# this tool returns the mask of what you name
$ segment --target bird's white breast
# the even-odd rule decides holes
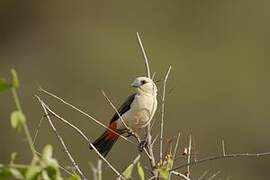
[[[157,102],[156,97],[150,94],[146,94],[142,93],[144,94],[137,94],[134,99],[131,105],[130,110],[123,114],[122,117],[127,126],[135,130],[145,127],[151,120],[152,119],[157,107]],[[120,119],[118,128],[125,128]]]

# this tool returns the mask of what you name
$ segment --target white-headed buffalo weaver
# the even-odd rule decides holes
[[[131,85],[131,86],[135,88],[135,93],[129,96],[126,100],[120,107],[118,110],[118,113],[115,113],[110,122],[108,127],[118,133],[118,134],[114,133],[113,131],[107,130],[98,138],[95,140],[93,144],[100,153],[104,156],[106,156],[119,137],[119,134],[123,135],[126,134],[126,126],[122,122],[118,114],[119,113],[126,125],[133,131],[137,131],[137,130],[147,126],[150,122],[154,115],[157,107],[157,98],[156,100],[157,92],[157,88],[154,82],[150,78],[144,77],[137,77]]]

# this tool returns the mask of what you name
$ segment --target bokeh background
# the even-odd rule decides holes
[[[167,88],[172,91],[167,95],[166,102],[165,135],[170,138],[181,131],[181,152],[187,144],[190,133],[195,137],[197,157],[203,157],[221,153],[221,139],[225,140],[227,152],[256,152],[269,151],[270,87],[270,22],[270,2],[266,0],[255,1],[251,0],[218,0],[126,1],[83,1],[49,0],[45,1],[33,0],[0,0],[0,77],[9,77],[10,68],[17,68],[21,82],[20,95],[24,110],[27,115],[30,128],[33,135],[43,113],[40,106],[34,98],[34,94],[40,94],[37,90],[40,86],[66,99],[92,115],[104,123],[108,123],[114,112],[102,95],[100,89],[105,90],[117,107],[133,90],[128,86],[134,78],[145,74],[143,59],[136,40],[136,31],[140,32],[150,60],[151,70],[157,72],[156,79],[162,79],[169,65],[173,65]],[[192,168],[191,175],[196,179],[207,169],[210,174],[220,170],[221,172],[217,179],[232,179],[259,180],[270,179],[270,157],[258,158],[224,160],[205,163]],[[17,162],[27,162],[31,156],[22,132],[18,134],[10,126],[9,120],[10,112],[15,108],[10,92],[0,93],[0,162],[9,162],[11,152],[19,152]],[[74,131],[60,123],[56,124],[75,157],[85,172],[90,176],[91,172],[89,162],[96,162],[96,156]],[[82,129],[93,139],[104,130],[79,113],[44,95],[42,97],[59,113]],[[120,171],[135,157],[137,150],[134,146],[121,140],[114,148],[108,158]],[[69,162],[48,124],[44,120],[36,144],[37,149],[41,150],[44,145],[49,143],[55,145],[55,155],[63,165],[68,165]],[[104,179],[113,179],[114,175],[108,168],[104,167]],[[160,113],[157,113],[156,119],[160,120]],[[185,161],[179,158],[178,165]],[[155,129],[159,129],[157,123]]]

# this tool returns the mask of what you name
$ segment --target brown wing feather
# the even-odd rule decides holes
[[[120,115],[121,116],[130,109],[130,107],[136,95],[136,93],[135,93],[131,95],[126,99],[126,100],[120,107],[118,110],[118,112]],[[117,113],[115,113],[110,122],[110,124],[118,119],[119,119],[119,117]]]

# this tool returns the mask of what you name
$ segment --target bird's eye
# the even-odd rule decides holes
[[[141,83],[141,85],[143,85],[147,83],[145,80],[142,80]]]

